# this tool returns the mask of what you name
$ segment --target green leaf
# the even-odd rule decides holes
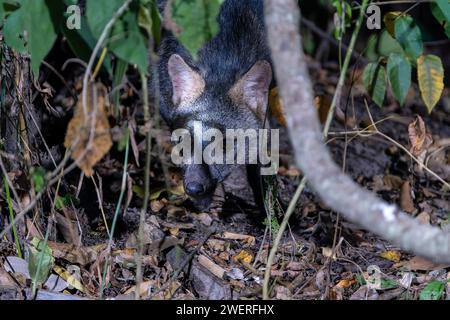
[[[393,12],[389,12],[384,15],[383,20],[385,24],[386,29],[392,37],[395,37],[395,22],[398,17],[402,15],[402,12],[400,11],[391,11]]]
[[[20,0],[21,7],[9,15],[6,20],[3,31],[6,44],[21,53],[29,53],[31,56],[32,71],[36,77],[38,75],[39,69],[41,63],[52,47],[57,38],[57,34],[54,28],[50,12],[45,0]]]
[[[440,99],[444,88],[444,71],[441,59],[437,56],[433,55],[428,55],[422,56],[417,60],[417,66],[418,78],[419,86],[423,101],[427,107],[428,111],[431,112]]]
[[[436,0],[435,2],[431,3],[431,9],[432,13],[437,20],[444,28],[444,30],[448,38],[450,38],[450,3],[446,0]]]
[[[121,85],[126,72],[129,65],[127,62],[120,59],[117,59],[115,66],[113,80],[113,88],[117,88]],[[120,117],[119,109],[120,105],[120,94],[121,94],[120,90],[114,90],[113,97],[113,101],[116,119]]]
[[[123,3],[123,0],[86,0],[86,15],[88,24],[92,32],[93,36],[97,39],[99,38],[104,29],[107,24],[111,19],[116,11],[120,8]]]
[[[411,84],[411,74],[412,70],[411,66],[409,62],[403,54],[392,53],[389,57],[387,65],[387,71],[388,75],[393,91],[393,93],[398,102],[402,105],[404,104],[407,95]]]
[[[95,47],[96,41],[91,32],[87,24],[85,17],[81,17],[81,29],[77,30],[75,29],[71,30],[65,27],[62,28],[62,32],[74,54],[83,61],[88,62],[92,53],[93,48]],[[104,60],[103,65],[108,72],[112,74],[111,60],[107,55]]]
[[[158,8],[157,5],[156,1],[152,1],[151,12],[152,21],[153,37],[156,45],[159,45],[161,38],[161,32],[162,18]]]
[[[140,30],[138,23],[138,7],[133,2],[129,8],[115,24],[109,36],[107,45],[114,54],[121,59],[131,64],[136,65],[143,72],[147,72],[148,66],[148,61],[146,41]],[[99,38],[105,27],[115,13],[123,4],[123,0],[87,0],[87,21],[95,38]]]
[[[65,196],[61,197],[62,196],[57,196],[55,200],[55,209],[60,210],[61,210],[64,208],[70,207],[73,203],[73,205],[77,205],[79,204],[79,200],[70,194],[66,194]]]
[[[377,48],[378,36],[375,34],[371,34],[373,35],[370,35],[368,40],[367,43],[367,48],[365,52],[365,57],[369,60],[367,61],[373,62],[378,60],[379,56],[377,52]]]
[[[0,27],[2,27],[4,22],[4,20],[6,16],[5,9],[4,11],[3,5],[4,4],[0,3]]]
[[[122,135],[118,142],[118,144],[117,148],[119,152],[120,152],[124,151],[128,143],[129,143],[130,131],[128,128],[125,128],[122,133]]]
[[[450,23],[450,2],[447,0],[435,0],[435,1],[431,3],[432,12],[435,17],[440,23],[445,22]]]
[[[380,39],[378,45],[378,51],[381,56],[388,56],[392,53],[399,53],[404,54],[404,51],[400,45],[398,41],[397,41],[390,35],[388,31],[383,31],[380,37]]]
[[[422,37],[421,32],[419,28],[415,23],[412,17],[408,16],[401,16],[396,19],[395,24],[395,37],[405,51],[408,57],[414,61],[421,55],[423,54],[423,48]]]
[[[52,251],[50,247],[42,241],[36,238],[33,238],[30,244],[28,254],[28,265],[29,271],[31,278],[35,284],[41,284],[45,282],[48,277],[49,273],[52,269],[54,264],[54,258],[52,255]]]
[[[141,4],[139,7],[138,21],[140,27],[146,30],[148,36],[152,36],[153,24],[151,14],[149,9],[143,5]]]
[[[195,59],[198,52],[203,45],[214,37],[219,31],[219,27],[217,19],[223,0],[174,0],[172,6],[172,17],[174,21],[179,28],[179,33],[175,32],[178,39],[188,50]]]
[[[419,299],[422,300],[440,300],[443,294],[445,287],[445,282],[436,280],[432,280],[420,293]]]
[[[31,169],[31,178],[33,186],[36,192],[38,193],[43,190],[46,183],[45,175],[46,173],[44,169],[40,167],[35,167]]]
[[[2,27],[4,23],[4,22],[8,15],[19,8],[19,3],[18,1],[10,0],[0,0],[0,27]]]
[[[123,16],[116,24],[111,35],[109,43],[109,47],[117,57],[133,65],[137,65],[141,72],[147,73],[148,67],[148,52],[145,39],[141,33],[139,28],[137,14],[136,12],[128,11]]]
[[[385,278],[381,279],[381,289],[385,289],[383,290],[397,288],[398,286],[397,282],[393,280],[389,279],[383,279]]]
[[[384,67],[378,63],[369,63],[366,67],[363,74],[363,82],[367,92],[372,99],[378,106],[382,107],[384,101],[386,89],[386,72]]]

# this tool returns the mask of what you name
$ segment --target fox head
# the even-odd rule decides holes
[[[166,68],[172,89],[169,95],[169,101],[161,101],[168,106],[161,108],[161,113],[172,130],[185,129],[194,137],[194,123],[201,123],[203,132],[212,128],[224,133],[228,129],[258,129],[263,127],[268,100],[268,93],[272,78],[272,69],[270,63],[265,60],[258,61],[241,72],[237,72],[233,79],[220,81],[220,75],[215,75],[215,79],[219,80],[209,84],[207,71],[197,66],[191,61],[186,62],[179,54],[173,54],[168,58]],[[199,209],[206,209],[209,205],[218,183],[223,181],[235,167],[231,164],[216,164],[193,163],[182,165],[184,189]],[[202,150],[211,141],[200,141]]]

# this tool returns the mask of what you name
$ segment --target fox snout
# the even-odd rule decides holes
[[[218,180],[212,177],[208,167],[208,165],[198,165],[194,164],[184,166],[183,182],[186,194],[189,196],[194,203],[194,205],[200,209],[207,209],[211,203],[213,198],[214,192],[217,186]]]

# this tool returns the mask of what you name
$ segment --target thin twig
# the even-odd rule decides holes
[[[143,280],[142,264],[144,231],[145,215],[147,212],[150,193],[150,176],[151,154],[151,128],[148,126],[146,134],[146,161],[144,175],[144,194],[143,205],[140,212],[140,216],[138,234],[138,250],[136,260],[137,267],[136,268],[136,285],[135,298],[137,301],[140,297],[140,286]],[[150,124],[150,118],[148,94],[148,90],[147,85],[148,85],[147,76],[141,72],[142,93],[143,97],[144,119],[145,125]]]

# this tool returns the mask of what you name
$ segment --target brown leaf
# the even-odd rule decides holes
[[[432,136],[427,133],[425,124],[423,120],[420,116],[417,116],[415,121],[409,124],[408,128],[409,138],[411,144],[411,148],[410,152],[417,157],[421,156],[430,147],[433,142]]]
[[[221,235],[224,239],[233,240],[243,241],[244,242],[248,245],[252,245],[254,244],[256,240],[255,237],[248,235],[238,234],[229,232],[225,232]]]
[[[419,221],[424,224],[430,224],[430,214],[424,211],[425,212],[422,212],[415,218]]]
[[[358,282],[354,279],[342,279],[337,283],[335,287],[345,289],[350,287],[356,283]]]
[[[218,278],[223,279],[224,273],[225,275],[225,270],[221,267],[215,263],[207,257],[203,255],[201,255],[198,257],[198,261],[200,264],[201,265],[207,269]]]
[[[278,123],[284,127],[286,127],[286,121],[284,107],[278,92],[278,88],[275,88],[270,91],[269,98],[269,105],[270,111],[273,116],[278,122]]]
[[[52,249],[52,253],[55,258],[63,259],[73,264],[79,264],[80,266],[84,266],[96,261],[99,255],[107,246],[106,244],[102,244],[94,246],[88,247],[79,247],[75,245],[59,243],[49,241],[48,246]]]
[[[78,228],[78,224],[76,220],[72,220],[66,212],[70,210],[64,208],[65,216],[59,213],[55,213],[55,217],[57,224],[58,228],[63,236],[64,240],[68,243],[77,245],[81,243],[81,237],[80,232]]]
[[[74,161],[78,161],[78,165],[83,172],[87,177],[91,177],[93,173],[93,168],[100,159],[110,150],[112,143],[109,124],[105,108],[106,98],[106,88],[100,84],[90,84],[87,90],[87,104],[86,102],[87,119],[83,109],[82,96],[80,95],[74,116],[68,126],[64,144],[66,148],[72,148],[71,153],[71,157]],[[91,131],[91,118],[95,111],[96,117],[94,127]],[[91,143],[89,142],[92,131],[93,135]]]
[[[404,264],[402,265],[408,269],[412,271],[428,271],[439,270],[444,269],[450,266],[450,265],[439,265],[432,262],[421,257],[417,256],[416,256]]]
[[[400,189],[404,182],[403,181],[400,177],[393,175],[387,175],[383,177],[383,181],[385,185],[391,189]]]
[[[412,213],[415,211],[415,208],[413,200],[411,194],[411,186],[408,180],[402,185],[401,189],[400,198],[400,205],[401,207],[405,212]]]

